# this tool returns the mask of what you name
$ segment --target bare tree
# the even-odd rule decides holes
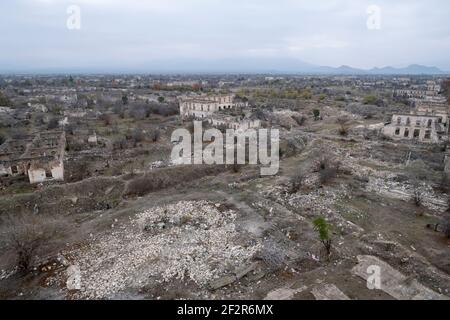
[[[13,215],[8,215],[4,220],[1,234],[2,238],[2,244],[13,250],[16,256],[16,264],[20,271],[24,272],[29,271],[34,261],[35,257],[39,252],[42,247],[51,245],[59,231],[62,231],[62,224],[51,217],[33,214],[17,214]]]
[[[423,199],[423,194],[418,184],[414,184],[413,187],[413,192],[412,199],[414,203],[417,207],[420,207],[422,205]]]

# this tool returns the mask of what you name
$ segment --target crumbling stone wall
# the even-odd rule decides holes
[[[11,140],[4,144],[0,152],[0,175],[7,176],[24,175],[28,176],[30,183],[40,183],[49,180],[64,180],[64,156],[66,144],[66,140],[65,133],[60,131],[47,131],[38,133],[31,139],[26,139],[21,141],[15,140]]]

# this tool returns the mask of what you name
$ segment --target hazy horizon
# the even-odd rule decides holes
[[[441,0],[422,1],[416,0],[401,0],[393,2],[385,0],[367,1],[335,0],[323,2],[284,0],[279,1],[165,0],[137,1],[99,0],[19,0],[12,2],[0,2],[0,8],[4,15],[0,23],[3,32],[0,37],[2,48],[0,52],[0,72],[78,72],[82,73],[133,72],[183,72],[188,66],[201,72],[216,72],[227,67],[226,61],[236,61],[233,66],[255,64],[255,68],[266,63],[280,64],[286,69],[309,65],[338,67],[344,65],[362,69],[387,66],[404,67],[413,64],[437,67],[444,71],[450,71],[450,26],[447,15],[450,10],[450,2]],[[72,15],[66,11],[71,4],[80,7],[80,29],[70,30],[67,26],[67,20]],[[367,11],[371,5],[376,5],[380,10],[379,28],[369,29],[366,21],[373,15]]]

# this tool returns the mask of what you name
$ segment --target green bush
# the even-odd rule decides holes
[[[369,104],[371,105],[376,104],[377,100],[378,100],[376,96],[373,95],[369,95],[364,98],[363,102],[365,105],[369,105]]]
[[[318,233],[320,241],[321,241],[325,248],[328,256],[330,255],[331,251],[331,246],[330,229],[329,225],[323,217],[317,217],[313,222],[314,228]]]

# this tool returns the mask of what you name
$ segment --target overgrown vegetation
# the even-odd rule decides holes
[[[150,172],[142,176],[136,178],[128,182],[123,195],[127,197],[132,196],[142,196],[151,192],[178,185],[182,183],[188,182],[210,175],[215,175],[226,170],[225,166],[219,165],[196,165],[192,166],[181,166],[164,168],[154,172]]]
[[[376,96],[372,95],[368,95],[364,97],[363,102],[366,105],[372,105],[376,104],[376,103],[378,99]]]
[[[315,121],[320,120],[321,116],[320,118],[320,110],[316,109],[314,109],[313,112],[314,119]]]
[[[1,91],[0,92],[0,106],[4,106],[8,107],[12,106],[12,103],[10,99]]]

